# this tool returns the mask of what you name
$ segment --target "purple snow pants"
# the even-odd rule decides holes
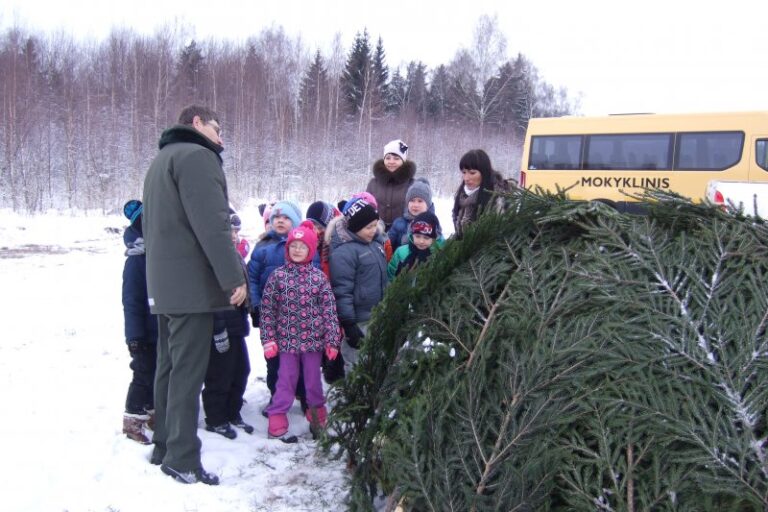
[[[269,415],[278,414],[286,414],[294,402],[296,395],[296,388],[300,369],[303,364],[303,374],[306,393],[306,399],[308,406],[313,408],[325,405],[321,376],[322,352],[293,353],[281,352],[279,356],[280,360],[276,390],[271,403],[266,410]]]

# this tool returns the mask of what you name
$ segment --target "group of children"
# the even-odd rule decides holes
[[[313,202],[306,211],[306,221],[295,202],[279,201],[262,209],[266,229],[253,248],[244,269],[248,277],[249,301],[237,309],[216,314],[208,370],[202,395],[206,429],[232,439],[238,435],[233,426],[251,434],[254,427],[244,422],[240,413],[250,368],[246,341],[250,325],[260,329],[262,346],[267,366],[267,384],[271,398],[263,413],[268,419],[268,437],[294,443],[298,439],[288,433],[288,411],[298,397],[314,437],[325,427],[327,413],[321,377],[330,383],[341,378],[356,362],[361,341],[366,335],[372,309],[383,297],[388,281],[428,259],[443,242],[440,224],[434,212],[431,189],[426,179],[412,179],[407,189],[402,216],[394,219],[387,232],[374,195],[363,191],[336,205],[321,201]],[[133,199],[123,209],[131,224],[126,230],[127,257],[123,279],[123,299],[126,322],[126,338],[132,358],[133,379],[128,392],[123,431],[130,439],[149,444],[144,428],[151,428],[153,356],[151,350],[157,335],[151,331],[152,318],[146,303],[146,276],[128,270],[143,264],[130,258],[141,257],[141,203]],[[231,220],[233,244],[244,259],[249,253],[248,242],[240,238],[241,219],[232,211]],[[127,294],[131,289],[143,289],[144,296]],[[402,143],[397,151],[408,151]]]
[[[408,189],[403,216],[395,220],[388,235],[379,216],[375,197],[363,191],[335,206],[321,200],[310,205],[303,223],[300,209],[292,201],[279,201],[264,211],[269,213],[264,234],[255,245],[248,264],[253,326],[261,328],[261,339],[267,361],[267,380],[272,399],[264,411],[268,419],[268,437],[293,443],[297,438],[288,434],[287,413],[295,398],[300,399],[313,436],[325,426],[327,413],[322,388],[321,373],[329,384],[340,378],[355,364],[360,343],[365,336],[373,307],[382,299],[388,282],[402,272],[424,261],[443,242],[439,221],[435,215],[429,184],[424,180],[417,180]]]

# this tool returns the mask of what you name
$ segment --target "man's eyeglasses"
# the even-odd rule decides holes
[[[209,121],[205,123],[212,127],[218,136],[220,136],[222,131],[220,126],[214,121]]]

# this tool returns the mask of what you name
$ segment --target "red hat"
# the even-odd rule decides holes
[[[292,242],[297,240],[303,242],[309,249],[308,255],[302,263],[310,263],[314,257],[317,250],[317,245],[318,241],[314,229],[312,222],[304,220],[298,227],[293,229],[289,232],[285,248],[287,261],[291,261],[288,251],[288,247]]]

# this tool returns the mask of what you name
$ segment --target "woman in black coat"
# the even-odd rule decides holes
[[[504,197],[493,196],[494,192],[508,192],[509,188],[502,175],[493,169],[490,159],[486,152],[481,149],[475,149],[467,152],[461,157],[459,166],[462,176],[462,182],[455,194],[452,215],[456,237],[461,238],[466,227],[477,219],[480,213],[487,208],[491,208],[500,214],[504,208]]]

